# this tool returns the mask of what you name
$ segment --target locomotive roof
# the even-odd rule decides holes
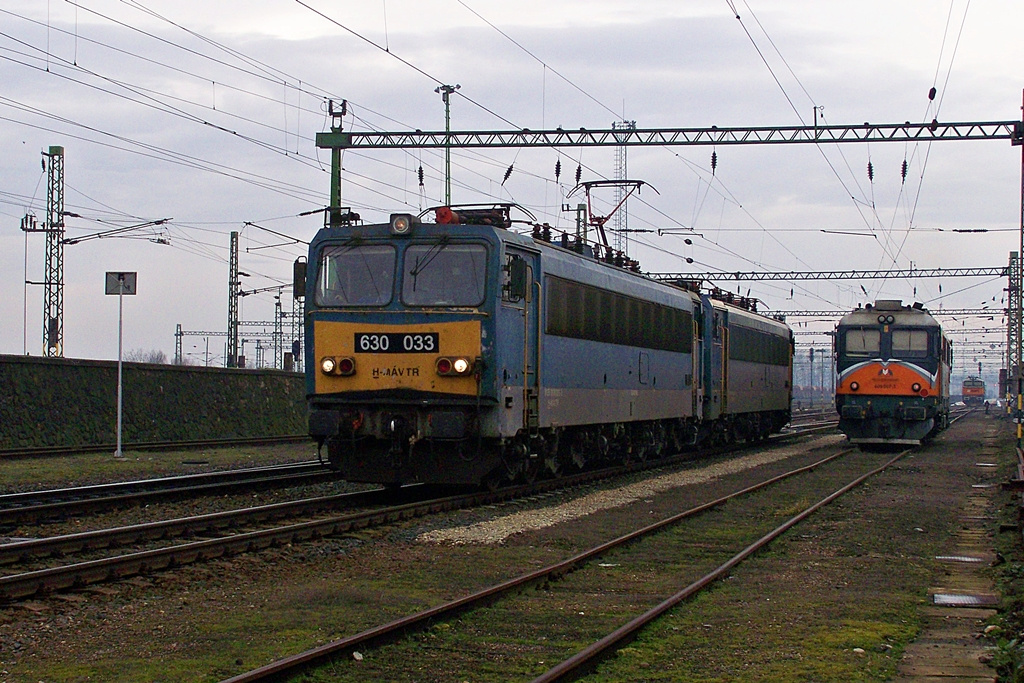
[[[538,239],[528,233],[512,231],[509,225],[497,223],[444,223],[417,221],[417,225],[431,231],[435,237],[442,231],[449,234],[460,233],[467,236],[489,237],[521,247],[553,251],[562,258],[597,268],[605,273],[632,278],[678,294],[688,294],[696,299],[700,294],[678,284],[654,279],[646,275],[564,247],[554,241]],[[362,223],[357,214],[353,214],[355,221],[336,226],[326,226],[318,231],[313,240],[313,244],[326,240],[379,238],[391,235],[391,225],[387,223]],[[753,311],[733,303],[713,297],[715,307],[727,309],[752,322],[760,321],[769,328],[790,328],[786,323],[759,311]]]
[[[839,322],[838,326],[859,325],[873,325],[884,324],[940,327],[938,322],[921,303],[904,304],[899,300],[878,300],[873,304],[866,304],[863,308],[859,307],[843,316]],[[892,315],[892,321],[884,321],[880,318],[887,318]]]

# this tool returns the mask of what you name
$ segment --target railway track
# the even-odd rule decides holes
[[[466,617],[469,612],[486,609],[500,600],[513,600],[526,588],[564,579],[570,574],[595,565],[599,559],[608,564],[610,555],[628,545],[645,542],[668,529],[725,504],[767,489],[799,475],[815,471],[857,449],[844,448],[807,466],[799,467],[691,508],[585,550],[548,566],[532,571],[426,610],[345,637],[226,679],[223,683],[252,683],[257,681],[278,680],[330,662],[336,663],[345,658],[361,660],[375,649],[393,643],[436,624]],[[602,658],[633,639],[642,628],[683,601],[694,596],[727,574],[740,563],[818,510],[887,468],[904,456],[909,450],[901,453],[845,482],[817,501],[739,550],[711,571],[694,579],[652,607],[635,616],[571,656],[557,663],[535,679],[535,683],[575,679]],[[483,634],[483,638],[492,639],[498,636]]]
[[[16,600],[47,592],[64,590],[234,554],[349,532],[364,528],[446,511],[499,502],[510,499],[584,484],[663,464],[630,465],[585,472],[556,480],[544,480],[528,485],[491,491],[480,491],[416,501],[256,530],[225,534],[217,538],[182,543],[120,555],[7,575],[0,578],[0,600]],[[174,538],[190,533],[221,533],[224,529],[313,512],[334,507],[380,503],[388,494],[382,489],[358,494],[345,494],[193,517],[49,538],[26,540],[0,545],[0,564],[12,564],[50,555],[71,554],[164,538]],[[404,487],[402,491],[419,491],[419,487]],[[819,428],[807,430],[799,434],[816,432]],[[743,445],[739,450],[747,450],[751,446]],[[435,490],[423,488],[424,494]]]
[[[310,437],[306,434],[277,436],[196,440],[139,442],[122,444],[122,451],[156,451],[181,450],[241,446],[268,445],[309,441]],[[115,443],[68,446],[51,446],[12,448],[0,449],[0,461],[12,458],[51,457],[95,453],[112,453],[117,448]]]
[[[153,501],[204,495],[217,495],[238,491],[248,491],[290,486],[305,485],[340,479],[338,473],[327,469],[316,460],[299,463],[167,477],[0,495],[0,528],[116,508],[142,504]]]

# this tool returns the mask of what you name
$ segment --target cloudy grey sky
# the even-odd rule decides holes
[[[815,106],[826,123],[1015,120],[1021,116],[1023,45],[1014,31],[1024,17],[1024,5],[1011,1],[965,2],[655,1],[642,2],[445,0],[293,1],[94,0],[0,2],[0,317],[0,353],[42,354],[42,287],[22,283],[43,280],[44,238],[18,229],[26,212],[45,218],[46,180],[40,154],[53,144],[65,147],[66,208],[68,238],[170,217],[167,225],[68,246],[65,252],[64,344],[67,357],[116,358],[117,301],[103,294],[104,271],[138,270],[139,295],[125,301],[125,348],[174,352],[174,329],[218,332],[226,329],[229,233],[240,231],[245,290],[287,283],[299,247],[264,229],[308,241],[323,221],[319,214],[300,215],[327,205],[329,153],[315,148],[314,135],[329,126],[325,101],[348,99],[347,130],[443,130],[445,109],[434,88],[443,83],[462,86],[452,101],[452,129],[605,128],[623,117],[642,127],[799,125],[812,122]],[[719,147],[713,176],[710,147],[629,149],[628,175],[653,185],[628,205],[630,228],[691,228],[691,246],[678,234],[637,233],[630,248],[645,270],[816,270],[1001,266],[1017,246],[1021,199],[1021,153],[1004,140],[923,144],[879,143],[838,146]],[[573,216],[561,212],[580,165],[584,181],[613,176],[612,149],[454,151],[453,202],[516,201],[555,226],[572,226]],[[922,301],[931,308],[1001,307],[1002,279],[742,284],[771,309],[834,309],[881,297]],[[442,203],[443,154],[426,151],[345,153],[343,199],[369,221]],[[242,320],[272,320],[273,291],[243,298]],[[967,330],[1000,324],[995,320],[954,321]],[[187,337],[185,353],[204,353],[202,337]],[[223,337],[210,337],[211,356],[222,353]],[[830,329],[827,321],[798,330]]]

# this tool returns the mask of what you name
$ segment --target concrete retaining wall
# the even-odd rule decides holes
[[[123,419],[122,438],[124,443],[305,434],[306,428],[305,386],[302,374],[271,370],[246,370],[134,363],[123,363]],[[116,443],[117,362],[0,355],[0,448],[104,444]]]

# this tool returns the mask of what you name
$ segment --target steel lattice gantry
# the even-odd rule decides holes
[[[317,147],[336,149],[420,149],[453,147],[464,148],[646,146],[849,143],[883,141],[904,142],[946,140],[983,140],[1004,139],[1018,142],[1024,139],[1024,123],[1019,121],[967,122],[945,123],[934,121],[925,123],[872,124],[819,126],[675,128],[626,128],[566,130],[562,128],[551,130],[464,131],[358,132],[337,129],[316,134]]]
[[[837,310],[779,310],[768,311],[770,314],[783,316],[787,319],[792,318],[833,318],[837,320],[850,311]],[[1006,309],[991,309],[978,308],[974,309],[927,309],[932,316],[965,317],[1002,315],[1006,314]]]
[[[1006,277],[1008,269],[1005,265],[1000,267],[909,269],[825,271],[793,271],[771,272],[747,271],[718,271],[698,273],[648,273],[649,277],[657,280],[679,282],[706,281],[768,281],[890,279],[947,277],[986,276]]]

